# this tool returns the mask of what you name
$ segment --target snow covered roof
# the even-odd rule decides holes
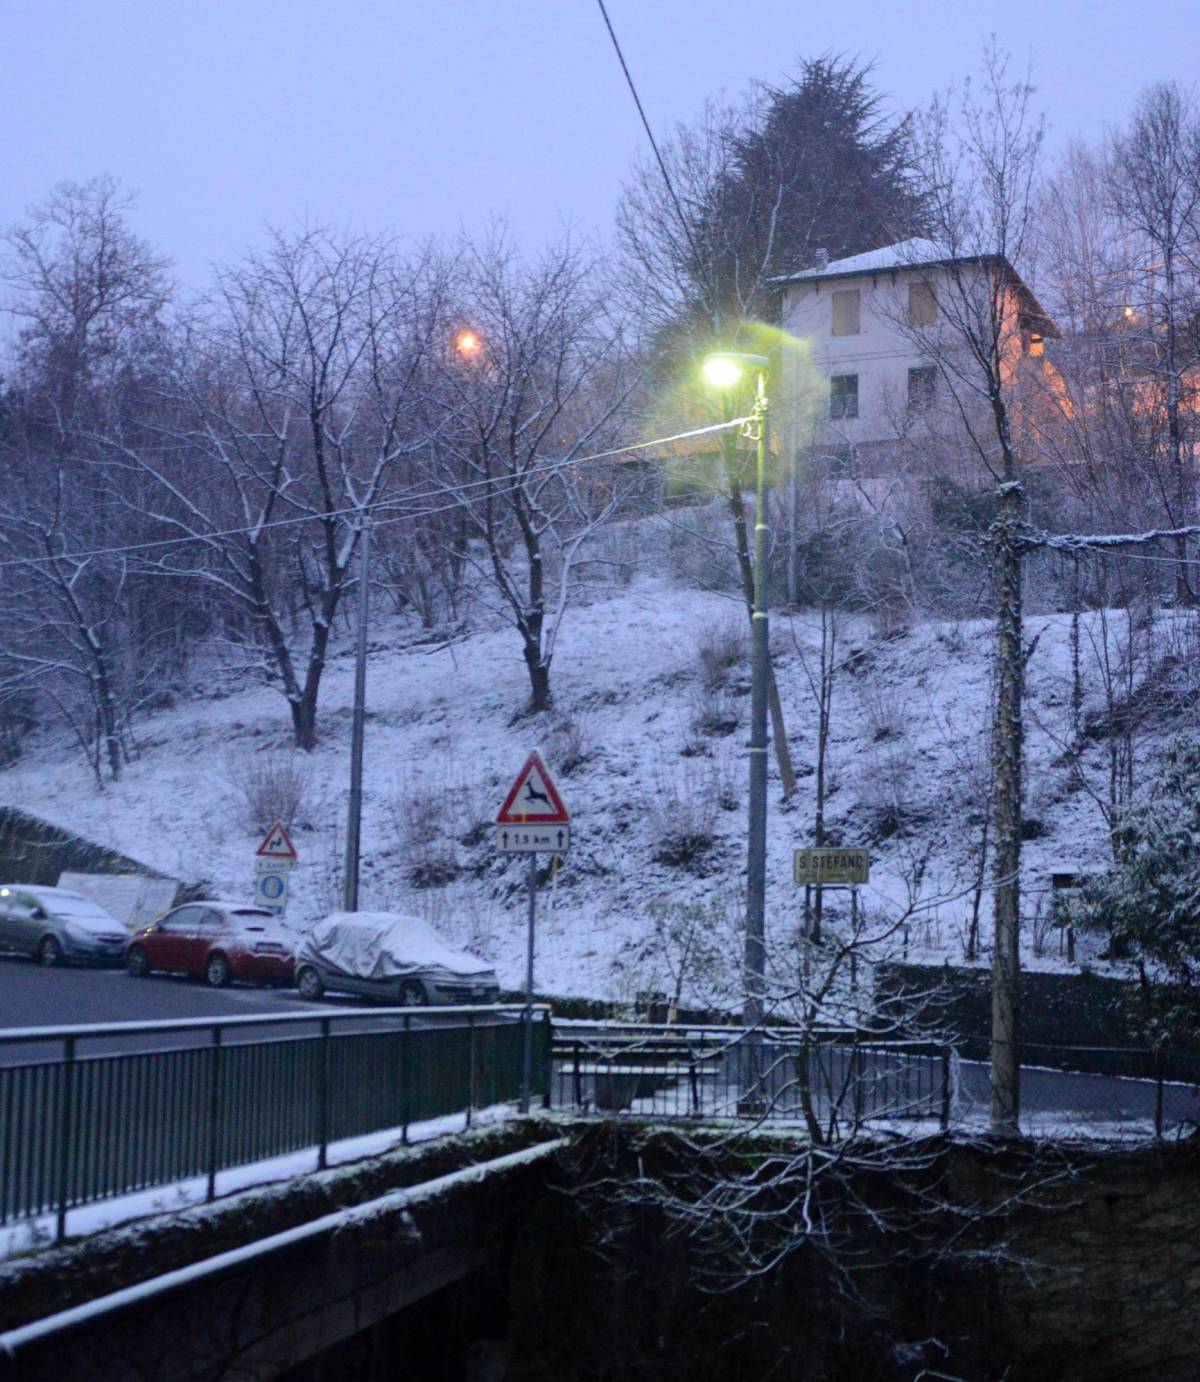
[[[856,255],[811,266],[795,273],[778,277],[776,282],[795,282],[877,272],[942,263],[954,258],[945,247],[930,239],[915,237]],[[979,256],[964,256],[971,259]]]
[[[1040,322],[1043,334],[1057,338],[1061,333],[1022,278],[1003,255],[986,253],[954,254],[938,242],[922,237],[914,237],[856,255],[816,264],[795,273],[777,277],[773,281],[781,284],[800,283],[956,263],[996,262],[1003,267],[1024,303],[1024,310]]]

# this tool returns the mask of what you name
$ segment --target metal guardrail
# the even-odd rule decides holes
[[[803,1041],[787,1030],[748,1034],[741,1029],[642,1027],[584,1031],[555,1038],[552,1048],[552,1104],[559,1108],[660,1117],[752,1117],[770,1120],[809,1120],[846,1129],[879,1119],[935,1119],[944,1130],[950,1121],[953,1055],[949,1047],[907,1041],[847,1041],[845,1033],[825,1033],[820,1040]]]
[[[522,1010],[517,1008],[397,1008],[160,1022],[30,1028],[0,1032],[6,1062],[0,1065],[0,1224],[54,1212],[61,1238],[70,1208],[195,1177],[206,1177],[208,1199],[214,1198],[218,1172],[313,1147],[323,1168],[329,1143],[396,1127],[407,1142],[409,1125],[437,1117],[471,1110],[518,1099],[522,1075]],[[548,1071],[548,1011],[539,1007],[534,1025],[535,1071]],[[147,1035],[177,1037],[177,1043],[140,1049],[88,1050]],[[255,1027],[282,1027],[288,1034],[256,1039]],[[58,1044],[58,1053],[47,1055],[46,1044]]]
[[[849,1133],[871,1122],[933,1121],[942,1129],[987,1130],[991,1110],[987,1050],[969,1055],[952,1046],[916,1041],[872,1040],[869,1034],[827,1030],[805,1035],[793,1030],[769,1028],[755,1036],[736,1028],[594,1025],[556,1034],[552,1049],[554,1106],[588,1112],[662,1118],[745,1118],[813,1122],[831,1133]],[[1020,1043],[1020,1127],[1030,1135],[1116,1137],[1142,1139],[1180,1136],[1200,1126],[1200,1058],[1177,1051],[1037,1046]]]

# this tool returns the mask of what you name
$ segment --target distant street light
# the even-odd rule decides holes
[[[481,352],[483,343],[481,338],[477,332],[469,328],[464,328],[456,334],[454,342],[454,350],[465,359],[472,359]]]
[[[767,394],[769,359],[760,355],[724,352],[708,355],[701,370],[710,387],[729,395],[750,374],[754,379],[753,429],[757,444],[754,562],[754,593],[751,635],[751,725],[750,742],[747,894],[744,958],[744,1024],[751,1029],[763,1021],[765,993],[765,890],[767,799],[768,600],[766,455],[768,446],[769,406]]]

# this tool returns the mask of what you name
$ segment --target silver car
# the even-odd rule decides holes
[[[499,987],[495,970],[486,960],[452,946],[422,919],[403,913],[369,912],[336,912],[310,928],[296,956],[295,979],[302,998],[316,1001],[329,989],[402,1006],[478,1004],[498,1002]]]
[[[47,967],[66,962],[103,965],[122,965],[129,932],[124,926],[96,903],[82,894],[65,889],[25,884],[0,884],[0,949],[28,954]]]

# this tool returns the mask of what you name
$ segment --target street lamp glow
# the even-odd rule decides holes
[[[762,377],[769,370],[770,362],[767,356],[738,352],[717,352],[706,357],[702,366],[703,377],[710,386],[717,390],[728,391],[738,384],[745,374],[752,373]]]
[[[721,390],[728,390],[735,386],[742,377],[742,367],[737,359],[728,355],[711,355],[705,359],[702,368],[703,377],[711,387]]]
[[[482,348],[482,340],[474,330],[464,329],[457,333],[455,340],[455,349],[459,355],[465,358],[472,358],[479,354]]]

